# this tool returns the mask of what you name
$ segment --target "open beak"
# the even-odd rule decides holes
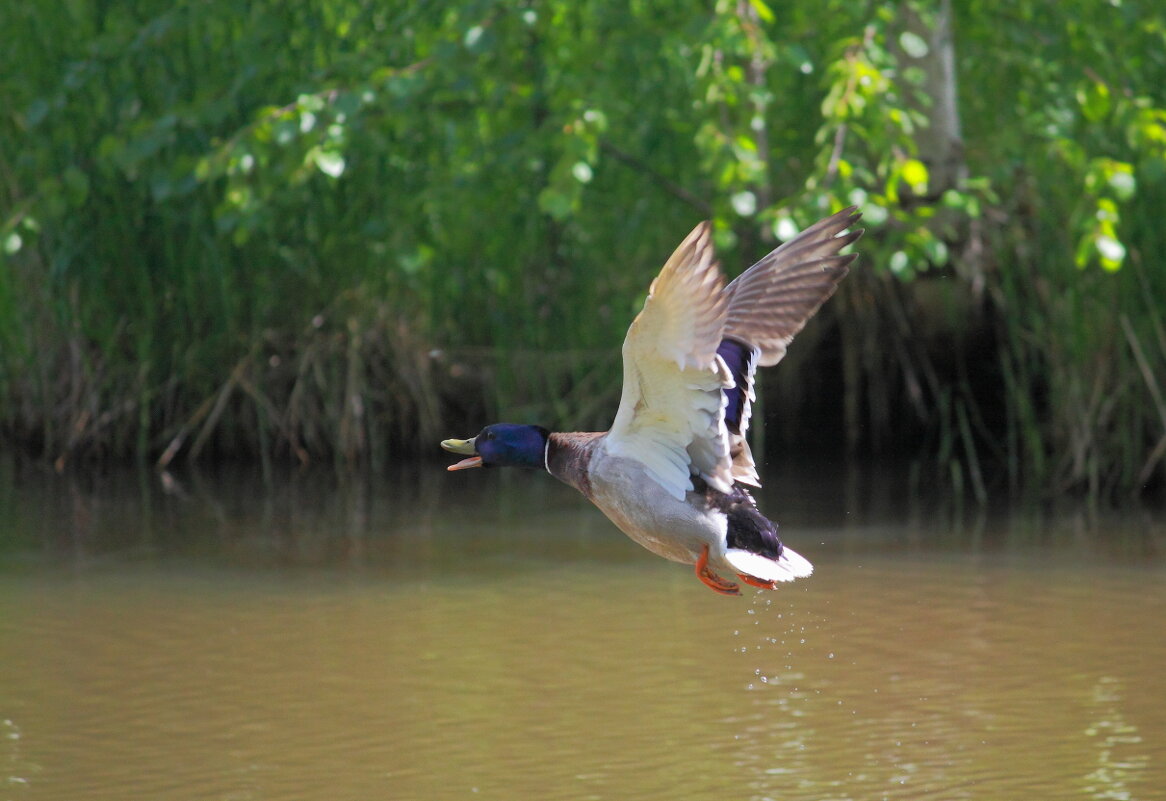
[[[448,439],[441,442],[441,447],[446,450],[455,454],[466,455],[470,457],[447,467],[449,471],[468,469],[482,466],[482,459],[477,454],[475,443],[476,437],[468,440]]]

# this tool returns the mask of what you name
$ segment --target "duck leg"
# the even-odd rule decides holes
[[[777,588],[777,582],[762,579],[743,573],[738,573],[739,578],[745,583],[751,586],[772,590]]]
[[[707,544],[703,546],[701,554],[695,564],[695,572],[697,576],[704,584],[720,594],[729,595],[740,595],[738,585],[719,576],[711,571],[708,566],[709,548]]]

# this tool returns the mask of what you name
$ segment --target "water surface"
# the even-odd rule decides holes
[[[0,495],[0,799],[842,799],[1159,798],[1166,783],[1166,692],[1163,688],[1166,524],[1151,512],[1117,516],[1036,513],[982,516],[914,503],[889,474],[816,466],[809,476],[773,470],[763,505],[818,571],[786,589],[725,598],[708,591],[685,567],[660,560],[624,538],[567,488],[539,475],[447,474],[428,464],[407,475],[343,480],[313,474],[265,482],[245,471],[179,476],[47,477],[9,472]]]

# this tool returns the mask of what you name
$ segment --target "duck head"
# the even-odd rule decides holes
[[[479,467],[512,466],[546,470],[546,450],[550,431],[539,426],[500,423],[485,427],[474,437],[468,440],[448,439],[441,442],[442,448],[453,453],[470,457],[449,466],[450,471]]]

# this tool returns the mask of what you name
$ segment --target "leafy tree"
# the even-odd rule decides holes
[[[83,453],[170,458],[209,452],[383,461],[492,410],[569,426],[605,426],[618,394],[618,343],[655,270],[681,235],[702,217],[715,220],[718,247],[731,273],[821,214],[858,204],[869,228],[862,265],[788,361],[767,414],[780,440],[794,437],[782,423],[834,388],[851,448],[921,447],[953,483],[984,497],[993,484],[1126,493],[1164,476],[1166,343],[1161,320],[1166,281],[1155,267],[1166,152],[1166,22],[1155,4],[921,2],[855,4],[719,0],[711,4],[467,0],[437,8],[407,2],[226,0],[95,4],[53,1],[0,7],[10,45],[0,57],[0,253],[0,424],[10,440],[63,463]]]

